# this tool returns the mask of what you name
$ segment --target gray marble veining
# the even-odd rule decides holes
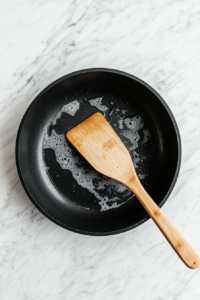
[[[126,300],[132,299],[141,300],[177,300],[200,299],[200,269],[192,271],[185,267],[157,229],[151,220],[136,229],[120,235],[108,237],[94,237],[78,235],[58,227],[43,216],[33,205],[24,192],[17,174],[14,155],[16,134],[21,119],[28,106],[37,94],[52,81],[67,73],[83,68],[106,67],[123,70],[141,78],[155,88],[167,102],[176,118],[182,138],[182,165],[179,178],[172,194],[162,209],[169,218],[200,254],[200,184],[200,2],[196,0],[170,1],[160,2],[155,0],[145,1],[106,1],[77,0],[40,1],[11,0],[0,2],[0,35],[1,39],[0,56],[0,126],[1,130],[0,149],[0,266],[0,300],[68,299],[87,300],[91,299]]]

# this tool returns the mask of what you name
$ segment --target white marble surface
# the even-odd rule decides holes
[[[183,151],[180,176],[173,192],[163,209],[166,214],[193,246],[200,254],[200,72],[200,0],[180,1],[131,1],[72,0],[42,1],[8,0],[0,2],[0,126],[1,130],[0,159],[0,288],[0,300],[72,299],[145,300],[177,300],[200,299],[200,269],[192,270],[186,268],[151,221],[149,221],[136,229],[120,235],[108,237],[94,237],[79,235],[60,228],[44,217],[33,205],[26,195],[19,180],[15,165],[14,151],[16,134],[19,123],[27,107],[38,93],[49,83],[63,75],[82,68],[101,67],[108,67],[122,70],[138,76],[154,87],[165,99],[175,116],[180,129]]]

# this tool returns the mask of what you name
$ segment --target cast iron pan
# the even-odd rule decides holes
[[[27,110],[21,122],[18,132],[16,144],[16,160],[19,176],[26,192],[35,205],[44,215],[57,224],[65,228],[79,233],[91,235],[111,235],[132,229],[146,221],[149,217],[135,196],[131,197],[129,191],[118,193],[111,185],[106,177],[99,179],[104,181],[104,189],[98,189],[98,180],[94,179],[93,185],[97,188],[98,195],[112,199],[116,195],[118,200],[114,202],[108,202],[108,209],[103,211],[99,204],[100,200],[90,191],[77,183],[69,170],[63,169],[56,159],[55,152],[51,149],[42,149],[45,127],[49,136],[53,132],[62,135],[98,110],[96,106],[90,105],[90,100],[99,98],[104,108],[102,112],[129,149],[132,145],[129,139],[125,138],[122,133],[119,120],[127,118],[131,120],[138,116],[143,120],[143,124],[136,134],[136,149],[131,151],[132,158],[138,174],[144,187],[160,208],[169,196],[175,184],[179,171],[181,159],[181,145],[179,131],[173,115],[167,105],[158,93],[153,90],[150,86],[141,80],[129,74],[120,71],[107,69],[86,69],[62,77],[43,90],[32,103]],[[54,125],[52,121],[63,106],[76,100],[81,105],[74,116],[64,112],[60,116]],[[72,152],[84,166],[84,172],[92,172],[92,168],[77,152],[70,144]]]

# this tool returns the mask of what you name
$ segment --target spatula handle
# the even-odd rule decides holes
[[[188,267],[193,269],[197,268],[200,264],[200,259],[194,250],[190,245],[173,225],[148,194],[143,187],[137,178],[128,182],[126,185],[136,196],[150,216],[159,228],[168,241],[174,249],[179,256]]]

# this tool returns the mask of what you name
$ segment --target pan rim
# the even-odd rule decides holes
[[[15,157],[16,165],[19,177],[23,187],[28,197],[41,213],[56,224],[64,228],[76,233],[93,236],[102,236],[113,235],[125,232],[135,228],[146,222],[151,217],[147,216],[138,222],[132,225],[119,230],[110,231],[106,232],[92,232],[73,228],[62,223],[50,215],[38,204],[29,191],[21,172],[19,157],[19,146],[21,133],[26,119],[29,113],[33,107],[47,91],[55,85],[64,80],[74,76],[86,73],[95,72],[104,72],[122,75],[138,82],[144,86],[154,94],[158,99],[164,107],[168,114],[173,125],[175,131],[178,151],[178,155],[176,169],[172,182],[165,196],[159,205],[160,209],[162,207],[169,197],[176,183],[179,174],[181,163],[182,150],[181,149],[181,139],[180,134],[176,120],[169,107],[167,104],[158,92],[148,84],[141,79],[135,76],[120,70],[113,69],[107,68],[91,68],[87,69],[83,69],[70,73],[59,78],[44,88],[35,98],[28,107],[25,112],[19,125],[16,138],[15,151]]]

